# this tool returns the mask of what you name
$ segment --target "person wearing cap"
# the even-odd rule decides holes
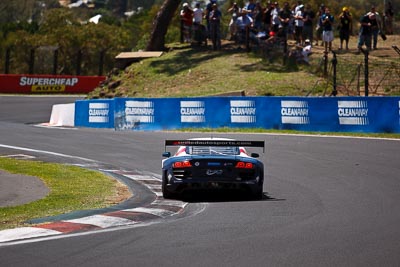
[[[182,7],[184,7],[183,8],[180,13],[180,15],[182,23],[183,28],[184,42],[190,43],[191,41],[191,37],[193,21],[193,12],[190,8],[188,4],[189,3],[184,3]]]
[[[342,7],[342,12],[339,16],[339,23],[338,28],[339,26],[339,31],[340,45],[339,50],[343,49],[343,44],[345,41],[346,49],[347,51],[348,49],[349,39],[352,32],[352,16],[350,12],[349,11],[348,7]]]

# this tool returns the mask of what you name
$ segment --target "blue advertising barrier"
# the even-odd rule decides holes
[[[112,98],[111,100],[79,100],[75,102],[75,126],[97,128],[115,128],[114,123],[115,102]]]
[[[290,130],[333,132],[377,132],[400,133],[400,97],[200,97],[196,98],[117,98],[109,100],[96,100],[76,101],[75,125],[84,127],[113,128],[120,130],[168,130],[184,128],[218,128],[222,127],[239,128],[285,129]]]

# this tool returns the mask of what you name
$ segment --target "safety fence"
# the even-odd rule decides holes
[[[317,86],[325,88],[322,95],[363,96],[387,96],[400,95],[400,55],[393,52],[393,56],[387,57],[386,58],[373,56],[367,51],[363,51],[356,55],[349,53],[338,53],[332,52],[322,57],[317,68],[322,75],[323,78]],[[309,92],[310,95],[316,88],[312,88]]]

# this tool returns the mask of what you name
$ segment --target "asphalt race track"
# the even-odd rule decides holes
[[[218,266],[400,266],[400,141],[372,139],[254,134],[213,134],[215,136],[266,141],[266,153],[260,157],[266,165],[264,191],[267,197],[260,201],[249,201],[234,198],[230,196],[219,198],[199,198],[187,205],[188,216],[138,227],[124,227],[72,235],[63,235],[52,238],[5,245],[0,244],[0,266]],[[37,123],[49,121],[51,106],[56,103],[71,103],[79,97],[24,97],[0,96],[0,144],[54,152],[99,161],[114,167],[129,170],[139,170],[159,174],[164,140],[209,136],[209,134],[190,133],[138,132],[97,129],[65,129],[36,127]],[[34,155],[43,160],[63,162],[79,162],[79,158],[62,158],[50,155]],[[0,147],[0,155],[4,155],[29,152]],[[204,207],[203,211],[191,213],[200,205]]]

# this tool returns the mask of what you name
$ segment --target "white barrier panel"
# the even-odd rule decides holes
[[[75,103],[72,103],[68,104],[61,104],[53,105],[49,124],[52,126],[68,126],[73,127],[75,124],[75,119],[74,121],[75,115]]]

